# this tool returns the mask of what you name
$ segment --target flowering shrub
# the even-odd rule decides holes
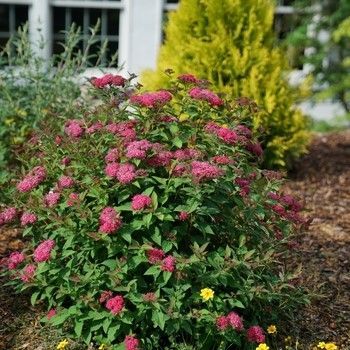
[[[2,263],[19,292],[30,288],[32,304],[43,300],[49,311],[45,320],[56,326],[64,325],[84,341],[107,344],[117,349],[254,349],[265,342],[265,328],[283,312],[290,312],[306,299],[301,289],[290,281],[296,275],[286,271],[282,260],[287,256],[289,239],[294,229],[304,223],[300,206],[294,198],[278,193],[280,180],[276,172],[259,170],[262,151],[257,139],[250,133],[251,107],[228,102],[208,90],[195,91],[190,79],[182,77],[169,91],[139,94],[129,80],[110,76],[104,80],[92,81],[92,90],[106,102],[90,111],[77,111],[72,119],[63,124],[59,135],[44,131],[39,141],[26,152],[23,173],[18,178],[12,191],[13,204],[1,210],[0,219],[2,225],[24,225],[23,234],[30,242],[24,252],[14,252]]]

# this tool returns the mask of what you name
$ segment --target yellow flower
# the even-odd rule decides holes
[[[203,290],[202,288],[200,295],[203,299],[204,301],[208,301],[209,299],[213,299],[214,295],[214,291],[212,289],[208,288],[204,288]]]
[[[317,347],[321,349],[325,349],[326,347],[326,343],[324,342],[319,342],[317,346]]]
[[[106,350],[107,348],[108,347],[104,344],[101,344],[98,349],[99,350]]]
[[[267,332],[270,334],[275,334],[277,331],[277,327],[275,325],[271,325],[267,328]]]
[[[257,348],[256,346],[256,350],[269,350],[269,345],[268,347],[265,343],[261,343]]]
[[[67,347],[69,343],[67,339],[65,339],[59,343],[58,344],[56,349],[59,350],[65,350]]]
[[[325,345],[325,349],[328,350],[338,350],[338,348],[336,344],[334,343],[326,343]]]

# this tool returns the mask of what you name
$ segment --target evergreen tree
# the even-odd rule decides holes
[[[165,44],[161,47],[156,71],[146,71],[142,77],[142,82],[148,90],[162,87],[166,82],[164,71],[168,68],[172,69],[177,73],[191,73],[214,82],[214,89],[222,91],[230,97],[246,96],[255,100],[261,109],[254,120],[256,128],[261,127],[265,130],[266,136],[264,143],[266,164],[270,166],[286,166],[293,159],[305,152],[308,138],[308,134],[306,130],[307,122],[301,112],[293,107],[295,100],[295,94],[286,82],[287,60],[279,49],[274,46],[275,39],[273,29],[274,6],[272,0],[223,0],[219,2],[214,0],[182,0],[177,11],[170,13],[169,20],[165,29]]]

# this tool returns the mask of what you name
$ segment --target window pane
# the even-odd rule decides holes
[[[15,7],[15,27],[17,28],[20,26],[24,25],[28,20],[28,6],[24,5],[18,5],[16,6]],[[1,19],[0,23],[2,21]],[[1,16],[0,18],[2,18]]]
[[[118,35],[119,31],[119,10],[109,10],[107,14],[107,34],[110,35]]]
[[[53,10],[53,31],[54,33],[58,33],[65,30],[65,15],[66,9],[64,8],[58,7],[54,7]]]
[[[0,31],[8,32],[9,30],[9,6],[7,5],[0,5],[0,19],[1,17],[0,24]]]

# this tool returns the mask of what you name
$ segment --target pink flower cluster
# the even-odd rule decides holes
[[[201,152],[197,150],[189,148],[185,148],[183,149],[179,149],[174,152],[174,158],[181,161],[186,160],[195,159],[200,158],[201,154]]]
[[[20,221],[22,226],[25,226],[33,224],[37,221],[37,216],[34,214],[30,212],[24,212],[21,216]]]
[[[60,198],[60,193],[56,192],[50,192],[46,194],[44,198],[44,204],[48,207],[54,207],[58,202]]]
[[[23,270],[22,274],[20,276],[21,280],[25,283],[27,283],[31,282],[34,277],[36,270],[36,266],[33,264],[27,264]]]
[[[235,131],[236,131],[238,135],[243,136],[249,139],[252,137],[252,132],[249,128],[244,125],[238,125],[235,127]]]
[[[111,298],[107,300],[106,304],[106,308],[114,315],[116,315],[120,313],[123,310],[124,306],[124,299],[121,295],[117,295],[117,296]]]
[[[251,326],[247,331],[247,337],[248,341],[258,343],[264,343],[265,341],[265,337],[264,330],[259,326]]]
[[[223,331],[227,330],[230,327],[237,331],[242,331],[243,329],[243,323],[242,319],[238,314],[234,312],[230,312],[227,316],[219,316],[216,320],[216,325],[218,329],[218,330]]]
[[[70,137],[75,138],[79,138],[84,134],[84,130],[83,126],[82,121],[72,119],[74,120],[69,120],[66,122],[64,130],[66,134]]]
[[[72,177],[66,176],[61,176],[58,181],[58,188],[62,189],[65,188],[69,188],[73,186],[74,186],[75,182]]]
[[[48,240],[46,240],[39,244],[35,250],[33,255],[34,257],[34,261],[37,262],[44,262],[49,260],[50,258],[52,249],[55,247],[55,241],[50,239]]]
[[[129,121],[127,122],[111,123],[106,126],[106,130],[114,134],[123,138],[128,141],[134,140],[136,137],[136,132],[134,128],[136,123],[138,123],[135,121]]]
[[[199,82],[199,81],[194,75],[190,74],[182,74],[177,77],[178,80],[184,83],[195,84]]]
[[[217,155],[212,158],[212,161],[217,164],[222,165],[232,164],[233,162],[233,160],[229,157],[225,155]]]
[[[146,158],[147,151],[151,149],[152,147],[152,143],[146,140],[141,140],[139,141],[134,141],[128,144],[126,148],[126,157],[129,158],[143,159]]]
[[[247,178],[236,178],[235,182],[240,188],[240,195],[243,197],[247,196],[250,192],[250,188],[251,180]]]
[[[137,211],[142,210],[150,206],[151,206],[152,202],[151,197],[150,197],[146,195],[138,194],[134,196],[133,196],[132,200],[131,207],[134,211]]]
[[[69,194],[67,202],[67,206],[71,207],[72,206],[73,206],[79,202],[79,194],[74,192]]]
[[[107,207],[102,210],[102,211],[99,218],[100,224],[99,231],[108,234],[112,234],[114,233],[121,227],[122,223],[119,215],[116,210],[112,207]]]
[[[38,166],[34,168],[16,185],[17,189],[21,192],[28,192],[32,190],[45,180],[46,176],[47,176],[45,168],[41,166]]]
[[[249,152],[257,156],[257,157],[261,157],[263,154],[263,150],[260,143],[256,143],[250,142],[246,144],[245,147]]]
[[[113,293],[110,291],[103,291],[100,296],[99,301],[102,305],[104,303],[113,297]]]
[[[189,217],[189,213],[185,211],[181,211],[178,215],[179,220],[182,221],[186,221]]]
[[[154,248],[147,250],[146,254],[148,258],[149,263],[154,264],[156,264],[162,261],[165,256],[165,254],[163,250],[155,248]]]
[[[200,88],[198,87],[193,87],[189,92],[189,96],[194,99],[208,102],[210,105],[215,106],[220,106],[223,104],[223,100],[213,92],[207,89]]]
[[[239,137],[235,131],[225,127],[222,127],[213,122],[209,122],[205,127],[206,131],[215,135],[227,144],[232,145],[236,143],[239,139]]]
[[[175,270],[176,260],[174,257],[169,255],[162,260],[161,269],[163,271],[169,272],[173,272]]]
[[[130,102],[137,105],[144,107],[151,108],[161,107],[165,105],[167,103],[171,101],[172,97],[171,93],[165,90],[160,90],[162,91],[159,91],[134,95],[130,98]]]
[[[9,270],[11,270],[16,269],[18,265],[22,263],[25,259],[25,255],[21,252],[16,251],[16,252],[11,253],[10,255],[5,261]]]
[[[117,162],[119,159],[119,152],[117,148],[114,148],[110,149],[105,157],[105,161],[106,163],[110,163]]]
[[[48,320],[49,320],[57,314],[57,313],[56,309],[50,309],[47,314],[46,316]]]
[[[193,161],[191,164],[191,173],[197,182],[198,181],[208,180],[217,178],[223,175],[223,171],[215,165],[213,165],[207,162],[201,161]]]
[[[61,162],[64,166],[68,166],[71,162],[71,158],[69,157],[64,157]]]
[[[124,341],[125,349],[128,350],[139,350],[140,341],[138,339],[131,335],[127,335],[129,336],[126,336]]]
[[[103,88],[107,86],[124,86],[126,81],[126,79],[119,75],[107,74],[99,78],[93,78],[91,81],[91,82],[94,87],[102,89]]]
[[[159,153],[152,157],[148,160],[148,165],[156,167],[165,166],[169,165],[173,157],[173,153],[170,151],[160,151]]]
[[[103,129],[104,125],[101,121],[98,121],[92,124],[86,129],[86,133],[89,134],[93,134],[102,129]]]
[[[0,213],[0,226],[11,222],[14,221],[17,216],[17,209],[13,207],[8,207],[10,208],[7,208]]]

